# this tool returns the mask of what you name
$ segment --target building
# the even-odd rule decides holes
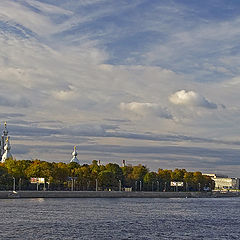
[[[202,174],[208,176],[212,178],[228,178],[228,176],[227,175],[219,174]]]
[[[240,189],[239,180],[239,178],[216,178],[214,179],[213,177],[213,179],[215,183],[215,189],[217,190],[228,189],[232,189],[236,190]]]
[[[219,174],[203,174],[211,177],[215,184],[215,190],[225,190],[223,189],[232,190],[236,190],[240,189],[240,179],[238,178],[229,178],[228,176]]]
[[[10,143],[10,137],[8,135],[7,123],[5,121],[3,133],[1,137],[0,146],[0,159],[2,163],[5,162],[6,159],[11,158],[12,158],[11,151],[10,153],[11,148]]]
[[[5,121],[4,128],[1,138],[0,145],[0,161],[2,158],[3,153],[4,155],[4,148],[6,141],[6,140],[8,136],[8,133],[7,124]]]
[[[11,148],[9,139],[7,136],[6,142],[4,148],[4,155],[3,153],[1,161],[3,164],[6,160],[7,159],[12,158],[12,156],[10,152]]]
[[[73,149],[72,156],[73,156],[71,160],[70,159],[70,163],[74,162],[75,163],[80,164],[80,163],[77,157],[78,154],[76,150],[76,146],[74,146],[74,151]]]

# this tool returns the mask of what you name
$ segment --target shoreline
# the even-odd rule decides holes
[[[20,191],[16,192],[10,191],[0,191],[0,199],[35,198],[210,198],[233,197],[240,197],[240,192],[135,192],[113,191]]]

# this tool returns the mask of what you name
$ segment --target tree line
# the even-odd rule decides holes
[[[74,163],[67,163],[59,162],[59,163],[36,160],[23,160],[7,159],[4,163],[0,163],[0,190],[13,190],[13,180],[16,190],[36,190],[36,184],[31,184],[30,178],[45,178],[45,184],[40,184],[39,187],[40,190],[44,188],[48,190],[76,190],[80,191],[111,190],[118,190],[147,191],[201,191],[214,188],[214,183],[210,177],[203,175],[200,171],[193,172],[189,172],[184,169],[167,170],[159,168],[157,172],[151,171],[145,166],[140,164],[136,166],[129,165],[122,167],[115,163],[109,163],[105,165],[98,165],[97,161],[93,160],[91,164],[85,164],[81,165]],[[175,187],[171,186],[171,182],[183,182],[183,186],[179,187]]]

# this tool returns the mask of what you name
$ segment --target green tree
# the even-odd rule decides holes
[[[114,177],[117,180],[121,180],[122,182],[123,178],[123,174],[122,170],[119,166],[119,165],[114,163],[110,163],[105,166],[106,170],[107,171],[108,171],[112,172]]]
[[[69,175],[69,171],[70,171],[67,164],[61,162],[59,163],[53,163],[52,168],[52,175],[49,179],[49,182],[48,180],[51,189],[58,189],[62,190],[66,184],[68,180]]]
[[[160,184],[161,189],[162,191],[166,191],[170,189],[170,185],[171,179],[172,170],[166,170],[168,169],[162,170],[164,169],[158,169],[158,177]]]
[[[144,176],[148,173],[148,171],[147,167],[140,164],[137,166],[133,166],[133,170],[131,175],[132,179],[139,181],[143,181]]]
[[[86,164],[81,167],[82,171],[82,177],[83,189],[86,190],[90,190],[92,184],[93,185],[95,183],[95,179],[93,184],[93,180],[91,174],[91,167],[90,169],[89,165]]]
[[[0,190],[8,190],[12,189],[13,184],[13,180],[11,175],[8,173],[8,169],[5,167],[3,163],[0,163]]]
[[[112,172],[108,170],[105,170],[100,172],[98,178],[99,186],[102,187],[103,190],[107,188],[108,189],[113,189],[117,187],[118,186],[118,182],[113,172]]]
[[[195,190],[200,190],[198,191],[202,190],[203,186],[204,188],[204,178],[201,172],[197,171],[198,172],[194,172],[193,175],[193,181],[195,185]]]
[[[194,179],[194,177],[193,172],[186,172],[184,175],[184,179],[183,179],[185,183],[186,187],[186,189],[187,191],[192,190],[195,188]]]
[[[184,169],[176,169],[172,172],[171,173],[171,181],[183,182],[184,178],[184,175],[187,171]]]
[[[144,179],[144,183],[146,190],[154,190],[156,187],[156,182],[158,178],[158,176],[156,172],[149,172],[145,174]]]
[[[122,167],[123,177],[123,186],[128,187],[133,187],[135,183],[135,181],[132,176],[133,168],[131,165],[126,166]]]

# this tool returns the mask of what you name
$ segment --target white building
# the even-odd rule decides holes
[[[239,178],[216,178],[214,179],[213,177],[213,179],[215,183],[215,188],[216,190],[220,189],[218,190],[225,189],[235,189],[235,190],[239,189]]]
[[[211,177],[215,184],[215,190],[219,190],[228,189],[228,190],[232,189],[236,190],[240,189],[240,179],[238,178],[229,178],[229,177],[225,175],[215,174],[203,174]]]
[[[10,142],[9,138],[7,136],[6,142],[4,148],[4,155],[3,153],[1,162],[3,163],[7,160],[6,159],[12,158],[12,156],[10,152],[11,149]]]

